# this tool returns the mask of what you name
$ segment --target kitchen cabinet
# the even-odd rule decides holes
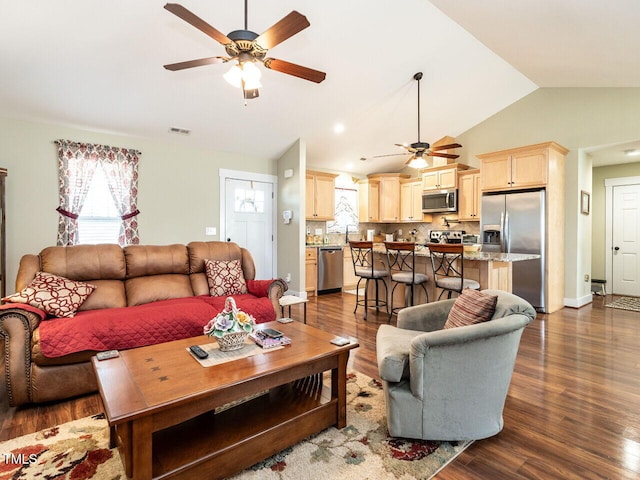
[[[317,248],[307,247],[305,250],[305,290],[308,296],[315,296],[317,288]]]
[[[379,222],[388,223],[396,223],[400,221],[400,183],[401,179],[411,178],[409,174],[384,173],[382,174],[373,174],[368,176],[368,179],[378,181],[380,185],[379,198]]]
[[[306,171],[306,188],[305,192],[306,204],[306,219],[322,221],[331,220],[335,220],[335,179],[338,175],[322,172]]]
[[[422,181],[419,179],[410,179],[401,181],[400,186],[400,222],[423,222],[422,203]]]
[[[380,222],[379,210],[380,188],[380,183],[376,180],[362,180],[358,182],[359,186],[359,214],[358,216],[359,222]]]
[[[457,175],[459,171],[469,169],[468,165],[458,164],[448,164],[422,170],[422,186],[423,190],[433,190],[454,189],[458,187],[457,180]]]
[[[356,288],[359,278],[355,275],[351,253],[351,249],[346,245],[343,249],[343,291],[352,289]]]
[[[506,191],[516,189],[520,189],[544,187],[549,183],[550,176],[555,170],[558,162],[556,157],[564,157],[568,151],[554,142],[539,144],[479,155],[477,156],[482,162],[481,173],[481,191]]]
[[[458,185],[459,189],[458,196],[458,219],[462,221],[480,221],[481,199],[481,179],[480,170],[475,169],[465,171],[458,173]]]

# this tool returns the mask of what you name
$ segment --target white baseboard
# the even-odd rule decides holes
[[[593,300],[592,294],[588,294],[580,298],[564,298],[564,305],[568,307],[575,308],[579,308],[592,302]]]

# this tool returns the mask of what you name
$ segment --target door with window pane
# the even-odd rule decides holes
[[[256,279],[268,279],[273,277],[273,257],[272,253],[273,243],[273,184],[266,182],[243,180],[226,178],[225,183],[225,240],[236,243],[250,252],[255,263],[256,269]]]

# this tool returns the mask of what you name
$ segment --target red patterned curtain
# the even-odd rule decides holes
[[[137,219],[138,214],[137,203],[138,160],[140,152],[130,149],[74,142],[66,140],[57,140],[58,150],[59,190],[59,206],[57,210],[60,214],[57,243],[61,245],[73,245],[77,243],[78,217],[81,211],[95,171],[99,164],[104,169],[113,199],[122,219],[118,241],[121,246],[139,243]]]

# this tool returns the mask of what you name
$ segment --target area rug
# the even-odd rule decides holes
[[[640,298],[636,297],[621,297],[610,303],[605,305],[605,307],[627,310],[636,311],[640,312]]]
[[[348,378],[347,426],[342,429],[330,428],[295,445],[261,462],[233,477],[234,480],[289,479],[293,480],[368,479],[430,479],[472,443],[420,441],[392,438],[387,435],[383,393],[381,383],[358,373],[349,373]],[[65,480],[125,480],[119,453],[108,448],[108,426],[103,414],[63,424],[56,427],[0,443],[0,452],[4,457],[0,463],[0,480],[36,479]]]

